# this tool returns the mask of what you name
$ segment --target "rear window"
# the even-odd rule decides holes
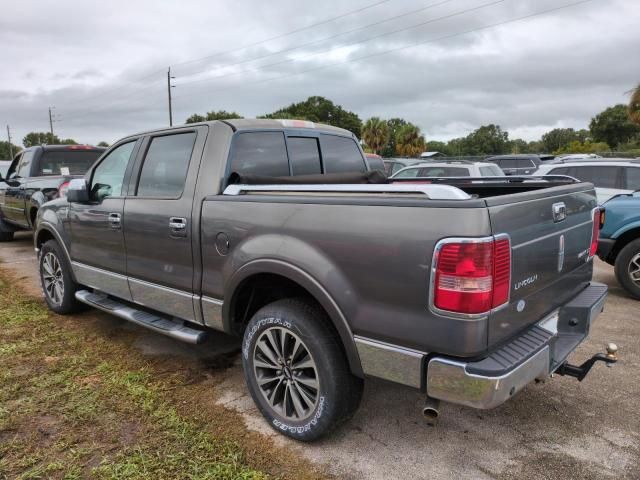
[[[316,138],[304,137],[289,137],[287,140],[289,156],[293,175],[298,175],[319,174],[322,172],[318,142]]]
[[[483,166],[479,167],[481,176],[504,176],[504,172],[496,165],[492,165],[490,166]]]
[[[43,176],[68,174],[73,175],[84,175],[87,171],[100,156],[104,152],[89,150],[58,150],[56,151],[45,151],[40,159],[39,166],[39,174]]]
[[[640,189],[640,167],[636,168],[634,167],[625,168],[626,176],[626,189],[632,190],[636,190]]]
[[[617,178],[621,167],[611,166],[573,166],[559,169],[555,169],[550,172],[552,174],[562,174],[574,177],[581,181],[593,183],[595,187],[604,188],[618,188],[619,183]]]
[[[237,134],[234,140],[230,163],[231,167],[231,173],[278,177],[283,176],[289,176],[289,165],[283,132],[248,132]]]
[[[412,178],[417,177],[419,172],[419,168],[408,168],[406,169],[398,172],[395,176],[395,178]]]
[[[524,158],[520,159],[512,158],[507,158],[503,159],[492,160],[495,162],[502,168],[529,168],[535,166],[535,164],[532,160]]]
[[[321,135],[321,145],[324,168],[325,173],[356,172],[366,172],[366,167],[363,157],[357,144],[352,138],[328,135]]]
[[[419,177],[469,177],[469,169],[462,167],[422,167],[419,173]]]

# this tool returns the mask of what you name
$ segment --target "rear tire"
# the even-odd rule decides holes
[[[359,405],[363,389],[363,380],[352,375],[338,336],[333,330],[325,313],[301,299],[287,299],[277,301],[262,308],[253,316],[244,333],[242,356],[245,378],[250,393],[259,410],[272,427],[280,433],[300,441],[313,441],[325,435],[352,416]]]
[[[71,271],[71,267],[62,249],[56,240],[49,240],[41,246],[39,260],[39,269],[41,284],[45,300],[50,309],[59,314],[68,314],[76,312],[82,309],[83,304],[77,301],[75,297],[76,292],[80,287],[73,279]]]
[[[618,254],[615,263],[615,273],[618,280],[622,287],[632,296],[637,299],[640,299],[640,239],[636,239],[625,246]]]
[[[14,236],[14,232],[10,232],[0,231],[0,242],[9,242],[13,240]]]

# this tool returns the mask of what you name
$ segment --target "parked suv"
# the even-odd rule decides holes
[[[20,230],[30,230],[34,228],[37,212],[43,203],[63,195],[71,179],[83,175],[102,153],[106,148],[84,145],[47,145],[27,148],[16,155],[9,168],[6,177],[0,175],[0,242],[13,240],[14,232]]]
[[[423,162],[403,168],[395,173],[391,178],[415,178],[442,177],[488,177],[505,176],[504,172],[495,163],[481,162],[475,162],[463,160],[453,160],[447,161],[439,160],[435,160],[430,162]]]
[[[598,255],[602,260],[615,267],[615,274],[621,286],[636,299],[640,299],[640,191],[632,194],[622,194],[614,197],[606,203],[606,216],[599,240],[598,247]]]
[[[532,175],[542,162],[537,155],[527,154],[515,154],[513,155],[502,155],[487,157],[484,161],[495,163],[501,168],[505,175]]]
[[[544,164],[534,174],[539,175],[565,175],[573,177],[585,182],[589,182],[595,185],[599,204],[603,204],[615,195],[634,192],[640,188],[640,161],[625,159],[601,159],[597,161],[593,160],[581,161],[573,161],[561,164]]]
[[[536,379],[555,373],[583,378],[596,360],[616,361],[599,356],[581,366],[567,365],[567,358],[588,335],[590,325],[602,311],[608,287],[591,281],[600,214],[592,185],[565,178],[521,184],[516,195],[508,182],[470,183],[458,186],[442,184],[390,184],[378,171],[367,172],[363,152],[351,131],[308,122],[244,119],[201,123],[131,135],[114,144],[84,177],[72,180],[66,197],[49,202],[39,210],[35,242],[44,297],[51,310],[65,315],[84,303],[184,342],[200,343],[211,329],[242,337],[241,359],[248,390],[262,415],[276,431],[302,441],[317,439],[350,417],[359,406],[365,376],[386,379],[424,392],[428,399],[423,412],[431,419],[437,416],[439,399],[480,409],[499,406]]]

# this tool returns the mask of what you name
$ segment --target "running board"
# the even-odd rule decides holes
[[[207,336],[207,332],[188,327],[182,324],[182,322],[163,317],[133,308],[110,297],[105,294],[99,293],[95,293],[85,290],[79,290],[74,294],[77,300],[91,306],[157,332],[187,343],[196,344],[204,342]]]

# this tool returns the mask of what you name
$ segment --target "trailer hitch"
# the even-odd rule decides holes
[[[606,363],[609,368],[618,361],[617,354],[618,348],[614,343],[609,343],[606,348],[606,354],[602,353],[596,354],[578,366],[572,365],[565,361],[556,371],[557,374],[575,377],[581,382],[587,375],[596,362],[601,361]]]

